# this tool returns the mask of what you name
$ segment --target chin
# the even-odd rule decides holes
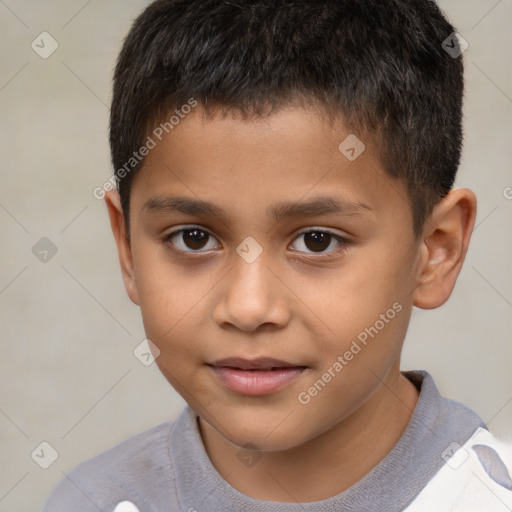
[[[296,427],[291,425],[287,429],[283,424],[279,425],[280,421],[276,422],[272,421],[262,421],[261,414],[258,418],[252,418],[237,422],[231,421],[228,426],[229,431],[225,430],[225,425],[211,425],[217,432],[229,442],[241,449],[250,449],[267,452],[277,452],[291,449],[306,442],[308,438],[305,431],[298,432]]]
[[[230,436],[230,438],[226,438],[229,442],[241,449],[252,450],[256,450],[262,452],[280,452],[292,449],[302,444],[301,440],[288,437],[285,439],[277,438],[271,440],[267,438],[265,433],[261,432],[260,436],[259,434],[248,435],[243,433],[239,436]]]

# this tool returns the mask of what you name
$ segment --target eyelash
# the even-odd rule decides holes
[[[345,251],[350,242],[347,238],[337,234],[327,228],[311,227],[299,232],[294,240],[305,234],[314,233],[319,233],[328,234],[340,244],[339,248],[326,252],[310,252],[296,251],[303,254],[312,255],[316,260],[328,257],[332,257],[333,254],[337,254]],[[213,238],[216,238],[210,232],[198,226],[191,225],[172,232],[167,235],[163,238],[163,242],[168,245],[171,251],[185,257],[197,254],[207,253],[209,251],[195,250],[185,251],[176,248],[175,244],[170,241],[175,236],[188,231],[197,230],[208,235]]]

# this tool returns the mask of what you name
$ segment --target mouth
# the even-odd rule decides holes
[[[260,358],[251,360],[240,358],[226,358],[208,364],[216,376],[224,385],[228,389],[238,394],[255,396],[270,394],[283,388],[295,381],[308,367],[306,366],[271,358]]]

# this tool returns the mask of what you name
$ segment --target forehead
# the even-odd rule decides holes
[[[352,133],[340,117],[329,121],[316,109],[304,107],[286,107],[266,117],[245,119],[235,112],[222,115],[207,116],[199,105],[159,140],[155,138],[155,146],[146,157],[143,167],[135,177],[132,189],[134,208],[148,213],[169,211],[178,206],[187,211],[228,217],[239,211],[252,216],[256,211],[275,221],[298,212],[300,206],[293,209],[289,203],[296,203],[303,206],[302,213],[319,214],[323,201],[325,213],[341,210],[348,214],[362,214],[369,211],[377,212],[390,206],[391,195],[403,203],[401,208],[409,208],[406,191],[403,183],[388,176],[380,163],[378,148],[370,137]]]

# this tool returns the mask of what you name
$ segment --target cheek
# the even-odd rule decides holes
[[[369,365],[377,369],[386,366],[395,357],[401,346],[408,324],[411,311],[410,300],[410,285],[407,281],[410,277],[410,256],[397,254],[382,247],[380,251],[361,251],[360,257],[333,275],[334,277],[315,289],[309,297],[312,305],[328,328],[327,334],[322,345],[324,363],[333,364],[337,356],[345,354],[350,366]]]
[[[403,266],[401,262],[391,261],[383,257],[378,258],[374,257],[366,258],[362,256],[342,267],[321,283],[311,283],[310,292],[307,299],[320,313],[322,318],[328,319],[329,326],[337,333],[357,334],[350,329],[365,328],[369,322],[372,324],[396,302],[402,302],[404,298],[404,291],[407,287],[402,278]]]
[[[139,296],[140,308],[145,331],[147,336],[163,351],[169,346],[181,343],[185,346],[190,346],[192,340],[186,339],[190,334],[190,327],[187,328],[187,324],[197,307],[201,307],[202,290],[194,283],[189,282],[175,265],[171,265],[158,251],[147,249],[142,250],[137,248],[133,252],[137,291]]]
[[[132,250],[136,285],[140,301],[140,306],[143,316],[153,327],[166,332],[181,318],[185,315],[191,304],[199,299],[196,283],[187,280],[186,275],[181,268],[171,262],[164,245],[139,234],[139,239],[133,245]]]

